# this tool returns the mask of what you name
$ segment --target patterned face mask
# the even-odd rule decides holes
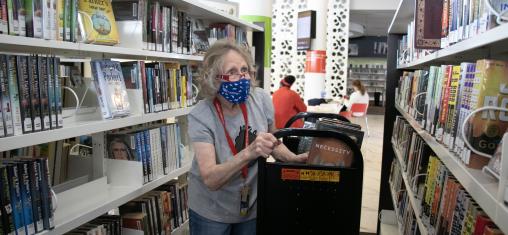
[[[243,103],[246,101],[249,94],[250,88],[250,80],[248,79],[240,79],[240,80],[232,82],[222,82],[220,87],[218,93],[222,96],[228,101],[234,104],[238,104]]]

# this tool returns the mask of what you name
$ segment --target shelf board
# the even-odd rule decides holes
[[[388,29],[388,34],[406,34],[407,32],[407,27],[410,21],[414,19],[415,1],[416,0],[400,0],[399,5],[396,11]]]
[[[400,235],[400,232],[397,226],[397,225],[388,224],[382,223],[380,223],[380,235]]]
[[[396,105],[396,108],[440,159],[478,204],[487,214],[492,220],[504,233],[508,233],[508,211],[508,207],[503,202],[498,200],[496,197],[498,189],[498,182],[491,177],[486,175],[480,170],[472,169],[467,167],[452,153],[444,146],[437,142],[436,139],[427,132],[409,115],[401,108]]]
[[[44,231],[39,235],[59,234],[63,234],[88,222],[106,213],[111,210],[120,206],[152,190],[185,173],[189,170],[191,165],[189,164],[185,166],[173,171],[169,174],[146,184],[139,188],[127,187],[116,187],[110,186],[104,191],[97,190],[92,197],[83,198],[83,200],[80,200],[73,195],[63,192],[57,195],[59,201],[57,210],[55,212],[55,229]],[[73,198],[65,198],[65,196]]]
[[[0,51],[4,52],[19,53],[55,54],[61,56],[66,56],[72,58],[85,58],[89,57],[94,58],[117,58],[128,59],[159,60],[199,61],[203,61],[203,56],[190,55],[152,51],[114,46],[97,45],[91,44],[69,42],[26,37],[0,34]]]
[[[494,28],[484,33],[462,41],[433,53],[407,64],[399,65],[397,69],[418,69],[429,65],[447,63],[473,62],[478,59],[487,58],[495,58],[505,59],[508,51],[507,45],[508,41],[508,23]]]
[[[410,183],[408,179],[406,174],[402,168],[400,168],[402,177],[406,188],[406,191],[415,214],[416,220],[417,218],[417,223],[420,229],[420,234],[425,235],[429,234],[428,231],[427,227],[425,223],[423,223],[422,219],[421,202],[419,202],[411,187],[410,188]],[[399,165],[404,166],[406,169],[406,165],[399,150],[396,148],[396,144],[395,144],[392,139],[392,146],[399,163]]]
[[[19,148],[34,145],[65,139],[78,136],[91,134],[104,131],[150,122],[165,119],[171,117],[176,117],[186,115],[191,111],[193,107],[189,107],[185,108],[177,109],[162,112],[145,114],[132,115],[127,117],[109,120],[95,119],[97,120],[75,121],[64,119],[64,126],[63,128],[44,131],[7,137],[0,138],[0,152]]]
[[[178,10],[186,12],[190,16],[194,18],[201,19],[205,19],[211,23],[229,23],[241,27],[245,30],[249,30],[261,32],[265,30],[259,26],[240,19],[222,12],[204,4],[197,0],[181,0],[173,1],[165,0],[174,6],[178,8]]]

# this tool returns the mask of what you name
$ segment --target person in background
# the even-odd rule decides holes
[[[349,99],[346,98],[344,103],[345,105],[342,109],[341,111],[350,111],[352,103],[361,103],[368,104],[370,99],[365,87],[363,85],[360,80],[353,80],[352,85],[354,92],[350,95]]]
[[[219,40],[209,48],[204,58],[200,82],[200,91],[205,99],[200,101],[194,108],[188,116],[188,133],[194,148],[195,155],[188,176],[188,198],[190,235],[256,235],[258,167],[257,162],[258,157],[266,158],[271,155],[279,160],[289,162],[306,162],[307,154],[296,155],[290,151],[270,133],[275,131],[274,122],[274,111],[269,94],[260,88],[256,87],[252,57],[244,48],[226,40]]]
[[[275,110],[275,127],[278,129],[284,128],[287,121],[292,117],[301,112],[307,112],[307,107],[299,95],[295,91],[291,90],[291,86],[295,81],[295,76],[289,75],[280,81],[280,87],[272,96],[273,105]],[[298,120],[291,125],[291,127],[299,128],[303,127],[303,120]]]

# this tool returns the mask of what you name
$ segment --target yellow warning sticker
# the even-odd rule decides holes
[[[281,176],[282,180],[293,180],[310,181],[333,182],[339,182],[340,180],[340,172],[338,171],[318,170],[298,169],[300,170],[294,169],[282,169]]]

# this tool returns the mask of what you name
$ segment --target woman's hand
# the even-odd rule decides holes
[[[268,133],[259,133],[256,138],[247,148],[248,153],[250,158],[252,159],[256,159],[257,157],[261,157],[268,158],[272,152],[280,143],[272,134]]]

